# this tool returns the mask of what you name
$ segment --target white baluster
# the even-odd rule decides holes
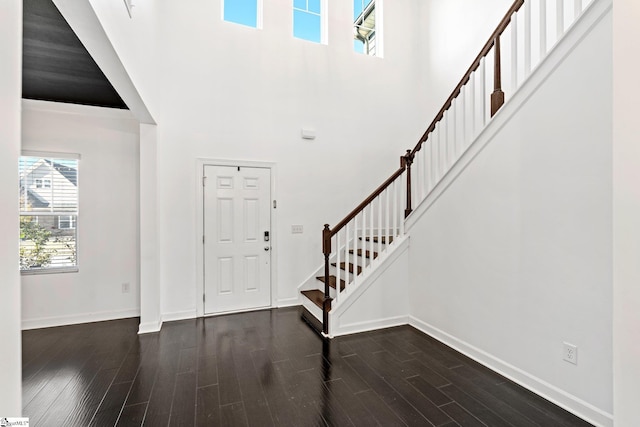
[[[556,27],[557,41],[560,39],[564,32],[564,0],[556,0]]]
[[[357,270],[355,266],[356,264],[356,259],[359,244],[358,243],[358,215],[356,215],[353,220],[353,227],[354,243],[353,252],[350,263],[354,264],[353,277],[353,282],[355,286],[358,280],[357,273],[356,275]],[[345,265],[345,275],[349,274],[349,261]]]
[[[393,189],[393,233],[395,238],[398,228],[398,213],[399,209],[398,202],[398,186],[402,179],[398,178],[392,183]]]
[[[341,257],[340,236],[342,230],[340,230],[336,235],[336,247],[335,245],[336,251],[336,265],[339,266],[341,261]],[[337,300],[340,293],[340,280],[341,276],[339,267],[337,268],[336,269],[336,298]]]
[[[386,203],[385,212],[385,235],[386,235],[388,239],[392,234],[390,231],[391,204],[390,197],[390,190],[388,186],[386,190],[385,188],[385,205]]]
[[[480,109],[481,117],[481,124],[482,128],[480,130],[484,129],[486,122],[486,117],[487,111],[486,107],[487,103],[486,77],[486,56],[481,59],[479,70],[480,86],[481,111]]]
[[[351,225],[351,221],[346,224],[345,229],[345,262],[348,260],[349,256],[349,251],[352,246],[353,246],[353,242],[351,242],[351,234],[350,232],[351,228],[350,223]],[[345,272],[344,277],[345,275],[345,281],[349,287],[350,282],[348,273]],[[340,268],[339,264],[336,264],[336,270],[339,270]]]
[[[545,57],[547,50],[547,25],[546,21],[547,19],[546,4],[546,0],[540,0],[540,61]]]
[[[511,20],[511,83],[512,95],[517,90],[518,86],[518,48],[517,44],[518,42],[518,38],[517,13],[513,13]]]
[[[474,71],[470,77],[470,98],[471,96],[470,103],[470,117],[471,121],[470,126],[470,143],[475,139],[477,129],[476,122],[476,81],[475,83],[477,73]]]
[[[445,159],[443,171],[443,176],[447,172],[450,166],[453,155],[453,150],[451,138],[449,136],[449,127],[450,117],[452,114],[452,105],[445,113],[442,122],[442,126],[443,130],[442,132],[443,136],[444,152],[444,159]]]
[[[576,21],[581,14],[582,12],[582,0],[574,0],[574,22]]]
[[[532,51],[531,28],[531,1],[526,1],[524,5],[524,78],[528,77],[531,71],[531,57]]]
[[[399,193],[400,197],[400,208],[399,235],[404,236],[405,229],[404,228],[405,222],[404,211],[406,204],[406,191],[403,187],[403,183],[406,179],[406,171],[400,176],[400,189]],[[428,148],[423,145],[423,149]]]
[[[361,248],[362,254],[361,258],[356,256],[356,259],[361,260],[363,269],[367,266],[366,250],[367,222],[367,208],[365,207],[362,211],[362,250]]]
[[[370,225],[369,226],[369,240],[368,245],[365,245],[365,248],[368,247],[371,254],[372,253],[374,252],[374,204],[375,200],[369,204],[369,209],[370,213],[369,218]]]
[[[377,226],[378,242],[377,247],[378,245],[378,253],[382,253],[382,235],[383,237],[382,230],[382,198],[379,194],[377,198],[378,202],[377,207],[378,208],[377,217]]]
[[[412,164],[412,192],[415,187],[414,195],[415,194],[417,200],[421,200],[426,192],[423,180],[421,179],[421,175],[424,173],[425,165],[419,161],[419,155],[416,155]]]
[[[429,140],[428,138],[426,143],[422,144],[422,148],[418,151],[413,159],[413,165],[418,164],[419,169],[417,171],[413,170],[413,174],[415,174],[416,180],[420,183],[420,187],[421,191],[419,192],[416,191],[416,203],[420,203],[420,201],[424,198],[426,194],[429,194],[429,190],[428,179],[426,179],[429,169],[425,153],[427,152],[427,145]]]
[[[451,137],[452,145],[451,143],[452,149],[452,156],[451,163],[449,168],[456,162],[459,156],[458,144],[457,137],[457,124],[458,126],[457,119],[458,115],[457,112],[458,106],[457,97],[454,101],[452,108],[452,115],[451,120],[452,124],[451,133],[452,133]]]
[[[434,188],[440,182],[440,178],[442,169],[442,147],[440,144],[440,134],[442,133],[442,129],[440,127],[440,122],[436,123],[436,128],[433,133],[433,142],[432,142],[435,153],[435,158],[436,166],[435,175],[436,179],[433,183]]]
[[[466,107],[467,109],[466,100],[466,91],[467,87],[466,85],[461,88],[461,92],[459,97],[460,101],[461,112],[461,116],[460,120],[461,124],[460,134],[461,142],[461,149],[463,153],[466,148],[467,144],[466,137],[467,133],[466,132]]]

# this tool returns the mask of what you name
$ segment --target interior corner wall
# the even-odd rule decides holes
[[[0,65],[0,115],[2,122],[0,130],[0,198],[4,201],[0,206],[0,341],[2,348],[0,352],[0,417],[18,417],[22,414],[21,395],[21,366],[20,297],[21,299],[18,250],[19,230],[17,219],[18,213],[18,203],[10,203],[19,199],[19,181],[17,170],[20,148],[21,93],[22,33],[22,0],[3,0],[0,4]]]
[[[411,230],[410,265],[411,313],[417,323],[471,354],[570,409],[591,416],[604,424],[610,423],[612,411],[612,116],[611,15],[610,11],[578,45],[447,189]],[[577,366],[562,360],[564,341],[578,347]]]
[[[637,71],[640,67],[638,55],[634,54],[640,41],[640,4],[635,0],[614,0],[613,59],[614,136],[613,141],[613,281],[614,307],[614,414],[616,427],[630,427],[640,425],[638,406],[640,399],[640,261],[640,145],[638,139],[638,127],[640,88]]]
[[[79,173],[78,262],[79,272],[69,273],[22,275],[22,319],[23,329],[137,316],[140,312],[139,281],[139,258],[138,249],[139,123],[130,117],[128,111],[31,101],[25,101],[22,122],[22,148],[28,150],[80,154]],[[129,283],[129,293],[123,293],[121,286]]]

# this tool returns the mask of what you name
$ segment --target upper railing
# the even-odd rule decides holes
[[[413,211],[413,207],[426,198],[505,102],[503,82],[507,81],[512,95],[529,76],[533,68],[543,60],[552,45],[558,42],[566,31],[578,18],[591,0],[516,0],[504,16],[414,148],[402,156],[400,168],[332,229],[327,223],[323,231],[323,250],[325,261],[323,280],[325,284],[323,330],[328,334],[328,314],[333,305],[338,304],[343,293],[348,292],[383,258],[388,247],[404,237],[404,219]],[[400,183],[402,175],[406,176],[406,185]],[[331,275],[331,264],[335,267],[336,275]],[[492,85],[493,89],[489,95],[486,88]],[[556,7],[546,7],[552,2]],[[335,287],[333,299],[331,287]]]

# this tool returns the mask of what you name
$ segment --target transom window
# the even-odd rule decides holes
[[[231,22],[255,28],[262,28],[261,18],[262,0],[222,0],[222,10],[223,21]]]
[[[354,51],[372,56],[381,56],[378,44],[378,33],[377,16],[380,12],[376,10],[379,0],[354,0],[354,21],[353,25],[354,43]]]
[[[60,157],[40,156],[35,153],[24,155],[19,159],[20,198],[20,239],[19,246],[21,272],[77,271],[77,257],[76,253],[78,209],[78,156]]]
[[[293,33],[294,37],[318,43],[326,43],[326,31],[324,28],[325,15],[324,10],[323,0],[293,0]]]

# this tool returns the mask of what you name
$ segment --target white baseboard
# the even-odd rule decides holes
[[[22,320],[22,330],[27,330],[52,327],[95,322],[121,319],[135,317],[140,317],[140,309],[132,309],[130,310],[122,310],[99,312],[84,313],[71,315],[46,317]]]
[[[403,316],[398,316],[361,322],[358,322],[344,325],[340,325],[332,328],[331,334],[331,338],[339,336],[364,332],[380,329],[404,325],[408,324],[409,318],[408,316],[402,315]]]
[[[161,332],[160,331],[162,327],[162,321],[158,320],[160,321],[154,322],[150,322],[142,323],[139,325],[139,329],[138,333],[139,335],[149,333]]]
[[[602,410],[566,392],[551,384],[518,368],[435,327],[412,316],[408,317],[408,324],[483,365],[546,399],[560,407],[593,424],[600,427],[613,427],[613,415]]]
[[[165,322],[177,321],[182,320],[193,319],[197,317],[197,314],[195,309],[191,310],[179,311],[174,312],[166,313],[161,314],[161,324]]]
[[[292,298],[282,299],[277,300],[276,306],[277,308],[281,308],[295,306],[300,305],[300,298],[297,296]]]

